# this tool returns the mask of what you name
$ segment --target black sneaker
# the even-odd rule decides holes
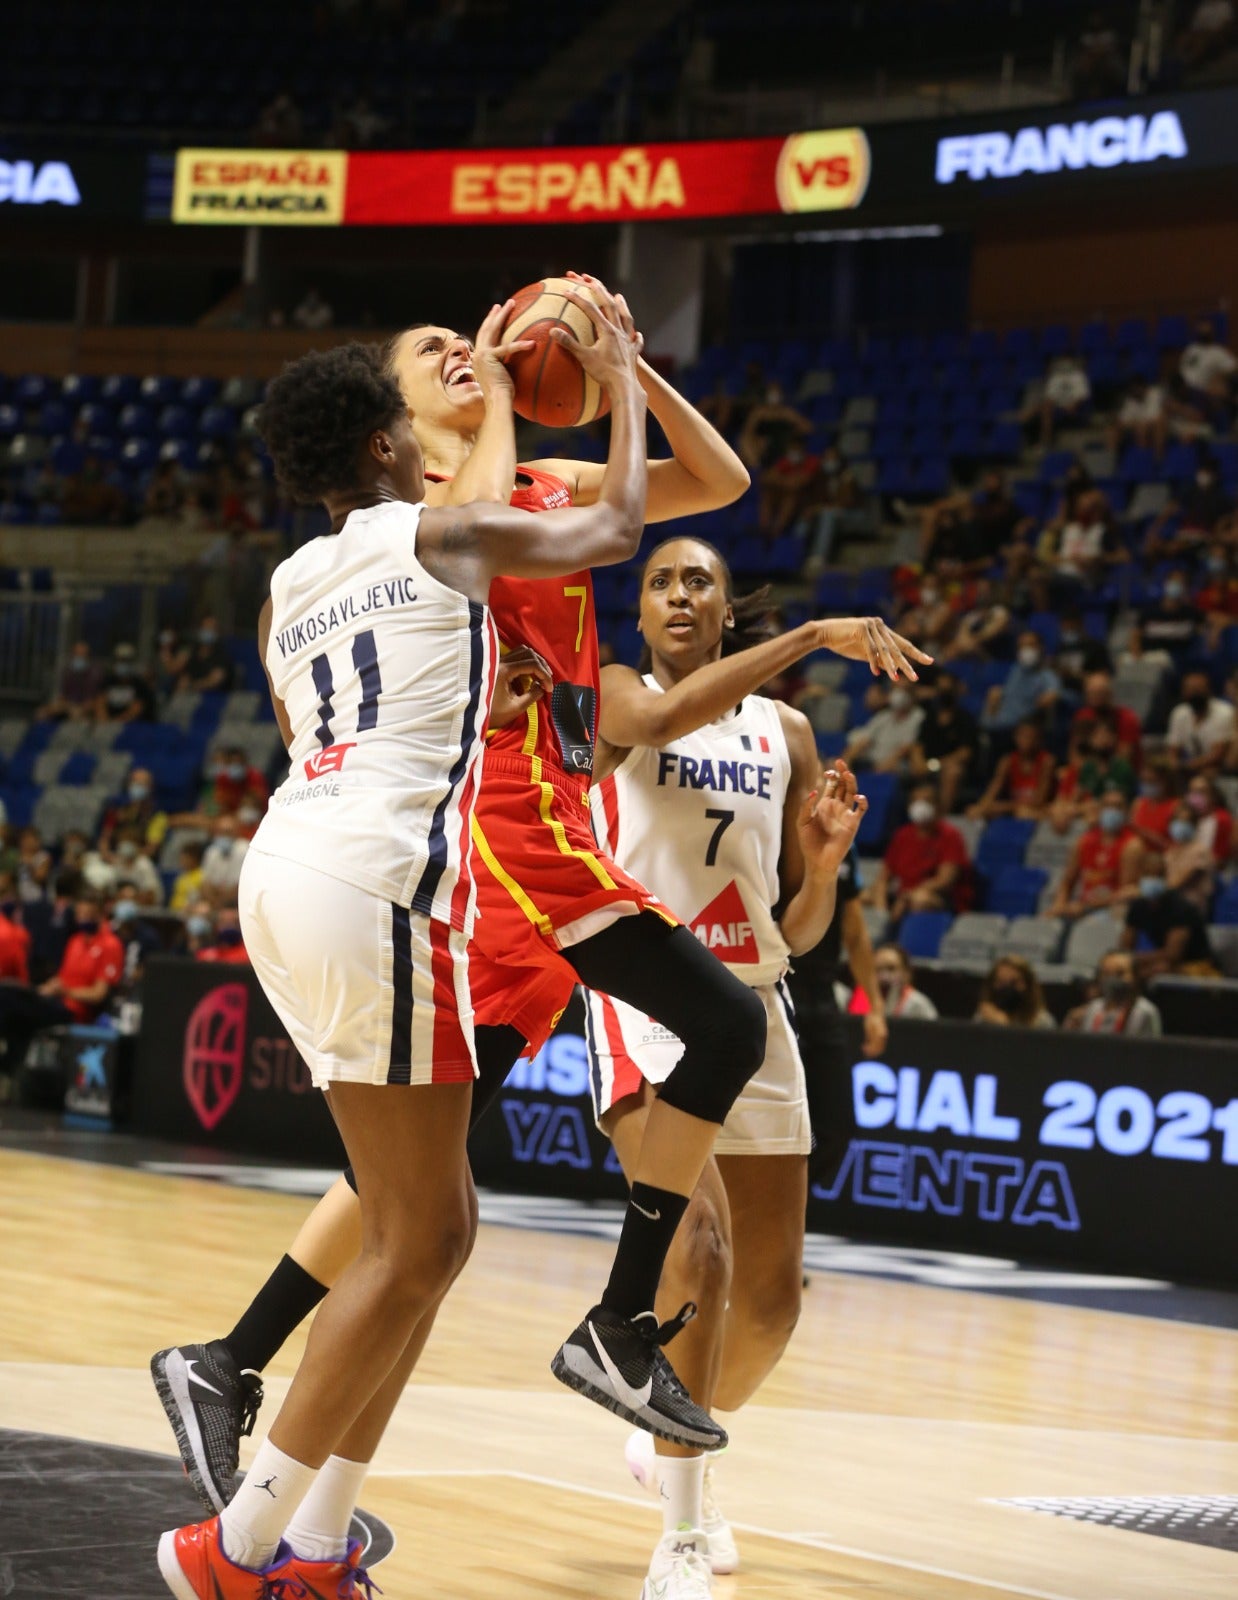
[[[239,1371],[227,1346],[222,1340],[159,1351],[151,1360],[151,1372],[161,1403],[172,1425],[185,1470],[209,1515],[221,1513],[235,1493],[240,1437],[251,1435],[263,1395],[262,1379],[255,1371]]]
[[[600,1306],[593,1308],[552,1359],[551,1370],[560,1381],[638,1427],[678,1445],[711,1451],[725,1447],[729,1436],[704,1410],[694,1403],[660,1349],[696,1315],[696,1306],[690,1302],[672,1319],[660,1327],[651,1311],[630,1320]]]

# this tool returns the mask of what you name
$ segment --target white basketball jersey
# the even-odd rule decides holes
[[[487,608],[433,578],[415,557],[421,506],[390,502],[351,513],[338,535],[313,540],[276,568],[271,584],[272,618],[265,664],[293,727],[289,777],[277,790],[252,844],[260,852],[311,865],[387,901],[471,932],[474,896],[470,866],[470,822],[493,686],[498,641]]]
[[[754,987],[775,982],[785,970],[790,952],[772,913],[780,895],[778,873],[784,810],[792,766],[776,705],[761,696],[749,696],[734,712],[661,748],[634,747],[617,770],[594,787],[590,809],[600,846],[625,870],[650,887],[739,978]],[[646,675],[644,683],[661,692],[655,678]]]

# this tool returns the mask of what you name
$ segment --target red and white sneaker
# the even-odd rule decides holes
[[[282,1542],[269,1565],[259,1571],[239,1566],[226,1555],[221,1539],[220,1520],[217,1516],[208,1521],[165,1532],[159,1540],[158,1561],[161,1574],[177,1600],[284,1600],[292,1595],[287,1580],[292,1551]]]
[[[382,1592],[361,1566],[362,1544],[357,1540],[350,1540],[347,1555],[343,1561],[325,1562],[311,1561],[292,1555],[278,1575],[277,1582],[287,1583],[287,1600],[360,1600],[364,1590],[364,1600],[371,1600]]]

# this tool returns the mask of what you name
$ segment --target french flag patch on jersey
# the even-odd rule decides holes
[[[760,752],[766,754],[770,753],[770,745],[768,737],[760,734],[757,738],[757,745]],[[753,747],[751,738],[747,735],[740,735],[741,746],[747,751],[751,751]]]

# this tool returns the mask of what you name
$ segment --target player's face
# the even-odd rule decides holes
[[[424,499],[423,454],[409,418],[406,414],[399,417],[387,431],[393,454],[388,467],[388,474],[401,499],[415,504]]]
[[[655,656],[663,656],[682,666],[696,657],[703,663],[718,653],[724,629],[733,619],[726,593],[725,577],[714,554],[708,547],[690,539],[672,541],[656,552],[644,576],[640,608],[640,629]]]
[[[479,426],[484,414],[483,390],[473,377],[471,340],[447,328],[428,326],[411,330],[402,335],[392,363],[416,427],[419,423],[465,433]]]

